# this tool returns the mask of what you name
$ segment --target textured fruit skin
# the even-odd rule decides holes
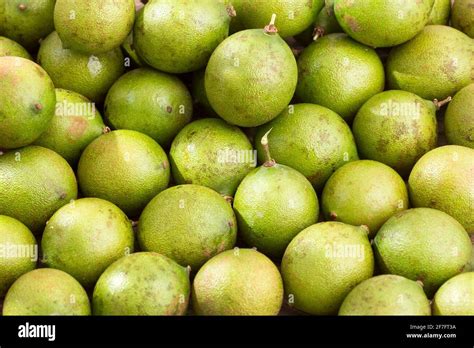
[[[195,185],[180,185],[168,189],[157,195],[146,207],[140,217],[137,237],[142,250],[158,252],[172,259],[183,266],[191,266],[191,270],[197,270],[210,258],[221,252],[232,248],[236,242],[237,224],[233,210],[226,200],[216,192],[206,187]]]
[[[0,57],[0,148],[9,149],[22,147],[30,144],[42,134],[47,128],[49,123],[53,117],[56,101],[53,82],[42,68],[32,61],[18,57]]]
[[[425,26],[423,31],[412,40],[391,50],[386,67],[388,84],[389,88],[405,90],[414,93],[423,98],[430,100],[436,99],[441,100],[453,95],[460,89],[474,81],[473,68],[473,42],[465,34],[447,26],[435,25]]]
[[[281,270],[284,282],[286,294],[291,305],[298,309],[310,314],[319,315],[335,315],[347,294],[359,283],[371,277],[374,270],[374,259],[367,232],[364,228],[344,224],[340,222],[322,222],[309,227],[298,234],[289,245],[282,259]],[[352,252],[345,252],[340,249],[352,248]]]
[[[298,74],[296,61],[291,50],[278,34],[268,34],[262,29],[249,29],[234,34],[222,42],[213,53],[206,68],[205,79],[205,87],[208,99],[213,108],[223,119],[232,124],[244,127],[255,127],[268,122],[274,118],[288,105],[292,98],[296,87]]]
[[[456,0],[453,5],[451,17],[452,26],[460,30],[469,36],[469,37],[474,38],[474,0]]]
[[[284,290],[281,276],[276,266],[264,255],[253,249],[236,249],[226,251],[214,257],[205,264],[197,274],[194,280],[192,292],[192,302],[194,311],[198,315],[213,315],[224,316],[235,315],[262,315],[269,316],[278,314],[282,303]]]
[[[248,174],[239,186],[236,193],[233,206],[236,213],[239,230],[239,234],[248,245],[257,249],[267,255],[280,258],[291,241],[301,230],[317,222],[319,214],[319,205],[317,196],[310,182],[299,172],[285,165],[276,164],[270,167],[264,165],[254,170]]]
[[[93,141],[84,151],[79,161],[77,174],[81,192],[87,197],[95,197],[107,200],[115,204],[130,217],[137,217],[149,201],[168,186],[170,175],[169,163],[166,154],[159,144],[146,135],[132,130],[118,130],[103,135]]]
[[[325,106],[342,116],[347,122],[351,122],[358,109],[372,96],[383,91],[385,83],[384,68],[380,59],[374,50],[353,40],[345,34],[336,33],[320,38],[308,46],[298,58],[299,75],[296,95],[301,101]]]
[[[42,231],[48,219],[61,207],[77,197],[77,185],[73,170],[63,158],[51,150],[36,146],[30,146],[14,151],[8,152],[0,157],[0,204],[0,214],[10,216],[17,219],[23,223],[34,233]]]
[[[37,243],[31,231],[21,222],[13,218],[4,215],[0,215],[0,246],[2,246],[3,251],[0,257],[0,269],[2,270],[0,274],[0,299],[4,296],[8,289],[14,281],[22,275],[36,268],[36,261],[33,253],[36,252],[36,257],[38,257],[37,252]],[[7,254],[9,246],[16,246],[15,251],[21,246],[21,250],[28,250],[29,254],[11,255]]]
[[[194,71],[204,67],[215,48],[228,36],[230,19],[225,6],[221,2],[213,0],[153,0],[148,2],[142,10],[137,14],[137,18],[134,28],[134,45],[139,55],[149,65],[159,70],[171,73],[182,73]]]
[[[193,113],[192,98],[185,85],[177,77],[149,69],[141,68],[132,71],[122,76],[109,90],[105,103],[105,114],[107,119],[115,129],[129,129],[138,131],[148,135],[162,146],[168,147],[175,136],[191,119]]]
[[[433,303],[433,315],[467,315],[471,316],[474,315],[474,272],[466,272],[458,275],[452,278],[442,285],[434,296]]]
[[[57,33],[53,32],[47,38],[42,41],[38,55],[38,63],[47,71],[54,83],[56,88],[61,88],[74,91],[82,95],[95,102],[102,102],[108,90],[119,77],[123,74],[124,70],[123,54],[119,48],[113,50],[96,56],[84,54],[64,48]]]
[[[391,1],[369,0],[360,1],[346,0],[335,0],[335,12],[337,19],[344,31],[356,40],[369,46],[376,47],[392,47],[403,43],[411,39],[422,30],[428,21],[433,3],[433,0],[397,0]]]
[[[61,89],[56,89],[56,109],[55,114],[46,131],[41,134],[39,138],[35,140],[34,144],[40,146],[48,148],[58,153],[72,165],[77,164],[81,154],[88,144],[103,133],[105,126],[101,116],[92,102],[83,96],[75,92]]]
[[[134,251],[134,235],[131,223],[123,212],[115,205],[107,201],[95,198],[84,198],[73,202],[61,208],[51,217],[44,231],[41,241],[44,263],[48,267],[62,270],[73,276],[86,288],[91,288],[109,265],[120,258]]]
[[[422,288],[418,283],[400,276],[394,275],[380,275],[364,281],[355,287],[344,300],[339,311],[339,315],[348,316],[394,315],[420,315],[427,316],[431,315],[430,303]]]
[[[0,57],[8,56],[12,56],[19,57],[27,59],[32,59],[29,53],[21,45],[14,41],[5,37],[0,36]]]
[[[446,137],[449,144],[459,145],[474,148],[474,82],[460,90],[449,104],[445,114],[444,123]]]
[[[450,17],[451,7],[451,0],[435,0],[430,15],[427,25],[448,25]]]
[[[381,163],[369,160],[362,160],[348,163],[336,171],[327,182],[322,193],[322,209],[327,220],[334,220],[357,226],[365,225],[369,228],[370,236],[374,237],[379,228],[392,216],[399,211],[407,209],[409,204],[407,189],[403,180],[393,169]]]
[[[324,184],[334,171],[349,161],[358,160],[357,149],[350,129],[341,117],[332,111],[324,107],[312,104],[295,104],[288,107],[273,121],[263,126],[259,127],[256,136],[256,146],[260,163],[265,162],[265,155],[260,140],[266,132],[272,128],[271,134],[267,135],[272,156],[278,163],[290,166],[305,175],[317,191],[321,190]]]
[[[408,185],[411,203],[415,207],[425,207],[437,209],[443,211],[453,217],[462,224],[466,231],[470,234],[474,234],[474,218],[472,212],[472,203],[474,199],[474,184],[472,179],[474,171],[474,149],[453,145],[448,145],[433,150],[423,156],[414,167],[411,173],[408,181]]]
[[[374,240],[375,252],[377,263],[383,273],[397,274],[412,280],[421,280],[424,285],[424,291],[430,298],[438,288],[448,279],[461,272],[464,266],[469,260],[472,248],[469,236],[461,225],[454,218],[438,210],[426,208],[415,208],[398,213],[391,218],[381,227]]]
[[[135,15],[135,4],[133,0],[123,0],[119,1],[111,0],[89,0],[85,1],[77,0],[56,0],[56,4],[54,10],[54,25],[60,37],[64,47],[70,49],[87,54],[99,54],[107,52],[119,47],[131,31],[134,23]]]
[[[367,101],[359,110],[354,120],[352,129],[359,153],[361,157],[381,162],[393,168],[404,177],[408,176],[413,166],[420,157],[435,147],[437,143],[437,132],[436,109],[433,103],[425,100],[412,93],[393,90],[395,91],[386,91],[376,95]]]
[[[160,254],[148,252],[139,252],[124,257],[115,262],[102,274],[97,283],[93,295],[93,315],[184,315],[187,309],[190,290],[190,283],[186,269],[180,266],[170,259]]]
[[[3,316],[51,316],[49,315],[87,316],[91,314],[91,310],[89,300],[85,290],[82,287],[72,276],[62,271],[49,268],[43,268],[34,270],[23,275],[12,285],[7,294],[3,306]]]
[[[242,179],[256,166],[256,158],[251,144],[246,136],[238,127],[232,126],[219,119],[202,119],[187,125],[176,137],[173,141],[170,152],[173,177],[177,184],[195,184],[209,187],[223,195],[233,196]],[[239,159],[232,157],[234,155],[244,157]]]

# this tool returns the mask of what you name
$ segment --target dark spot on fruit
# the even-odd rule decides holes
[[[35,110],[40,111],[44,108],[43,107],[42,104],[38,103],[34,104],[34,106]]]
[[[350,28],[353,32],[357,32],[361,30],[360,26],[356,19],[353,17],[349,15],[347,15],[343,16],[343,18],[346,22]]]
[[[166,110],[168,113],[172,113],[173,109],[171,106],[167,106],[166,109]]]
[[[67,197],[67,193],[64,192],[60,194],[59,198],[62,200],[63,200]]]

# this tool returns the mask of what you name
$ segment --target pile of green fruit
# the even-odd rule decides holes
[[[401,0],[151,0],[142,2],[131,0],[0,0],[0,295],[3,315],[268,315],[304,313],[318,315],[474,315],[474,135],[474,0]]]

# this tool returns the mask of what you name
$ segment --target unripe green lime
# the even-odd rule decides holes
[[[427,25],[448,25],[449,23],[451,9],[451,5],[452,1],[450,0],[435,0],[430,15]]]
[[[449,144],[459,145],[474,148],[474,82],[460,90],[449,104],[445,114],[444,124],[446,137]]]
[[[12,56],[21,57],[27,59],[32,59],[30,55],[26,49],[16,42],[5,37],[0,36],[0,57],[7,56]]]
[[[451,17],[451,22],[453,27],[459,29],[470,37],[474,38],[474,0],[456,0],[453,5]]]
[[[474,272],[467,272],[455,276],[442,285],[436,293],[433,300],[433,315],[466,315],[470,316],[474,315]]]

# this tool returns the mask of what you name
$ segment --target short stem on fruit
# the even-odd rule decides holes
[[[103,128],[102,133],[105,134],[110,133],[111,131],[110,127],[107,126]]]
[[[269,34],[273,34],[278,33],[278,30],[276,26],[275,25],[276,18],[276,14],[272,14],[271,20],[269,24],[264,28],[265,33]]]
[[[263,165],[266,167],[271,167],[275,165],[276,163],[274,159],[272,159],[269,148],[268,137],[268,136],[272,130],[272,128],[267,132],[265,134],[261,140],[261,144],[264,150],[265,154],[266,161],[265,162]]]
[[[132,227],[137,227],[138,225],[138,221],[132,221],[134,220],[131,221]]]
[[[189,264],[186,268],[186,271],[188,275],[189,277],[192,271],[191,265],[190,267]]]
[[[230,204],[234,203],[233,202],[233,197],[228,195],[224,195],[223,198]]]
[[[315,41],[319,38],[323,36],[324,36],[325,32],[324,28],[319,26],[317,26],[314,28],[313,35],[313,41]]]
[[[450,96],[445,99],[440,101],[438,99],[434,99],[433,102],[438,110],[442,109],[441,108],[452,100],[452,97]]]
[[[235,9],[231,4],[226,7],[227,12],[230,17],[236,17],[237,14]]]
[[[415,282],[423,288],[424,286],[424,285],[423,281],[419,280],[415,280],[417,281]]]
[[[330,212],[329,216],[332,221],[333,219],[333,221],[337,219],[337,213],[333,212]]]

